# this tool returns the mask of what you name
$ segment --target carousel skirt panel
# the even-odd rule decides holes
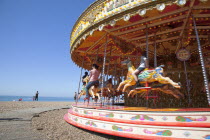
[[[88,105],[83,104],[79,105],[74,105],[69,109],[67,114],[64,117],[65,121],[75,126],[85,129],[101,133],[123,137],[138,139],[162,139],[166,140],[175,139],[210,139],[210,108],[188,109],[175,109],[171,108],[165,109],[157,109],[141,108],[135,107],[135,109],[131,107],[119,106],[112,106],[106,105],[101,107],[98,105]]]

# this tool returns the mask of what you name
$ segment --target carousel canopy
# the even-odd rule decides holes
[[[77,65],[86,69],[91,69],[91,64],[96,63],[101,66],[103,65],[103,59],[106,55],[106,66],[107,70],[104,72],[108,74],[119,73],[124,68],[120,65],[120,61],[129,58],[133,61],[134,65],[138,66],[142,52],[148,48],[148,55],[151,66],[156,60],[156,58],[161,59],[166,59],[166,56],[176,57],[176,53],[181,49],[185,49],[190,52],[191,55],[197,55],[198,52],[195,31],[193,23],[193,19],[195,19],[200,40],[204,55],[209,55],[210,51],[210,0],[98,0],[92,4],[84,11],[75,24],[72,30],[70,38],[71,40],[70,47],[71,58]]]

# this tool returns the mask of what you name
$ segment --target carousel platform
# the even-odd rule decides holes
[[[117,136],[130,138],[137,139],[156,139],[173,140],[177,139],[181,140],[200,139],[210,139],[210,108],[172,108],[156,109],[140,107],[136,107],[116,106],[108,105],[100,106],[100,104],[90,104],[89,105],[85,104],[72,105],[68,112],[64,117],[65,121],[75,126],[92,131]]]

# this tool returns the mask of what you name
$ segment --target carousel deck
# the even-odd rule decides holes
[[[78,127],[89,130],[101,133],[118,136],[137,139],[189,139],[210,139],[210,108],[161,108],[151,109],[153,108],[136,107],[116,106],[108,105],[100,106],[100,104],[94,104],[90,103],[88,104],[81,104],[73,105],[68,111],[64,118],[67,122]]]

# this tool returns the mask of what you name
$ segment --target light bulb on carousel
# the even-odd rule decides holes
[[[161,11],[162,12],[165,8],[165,4],[163,3],[161,4],[159,4],[156,6],[157,10]]]
[[[139,10],[138,12],[140,16],[144,16],[146,13],[146,9],[141,9],[143,10]]]
[[[184,6],[186,4],[186,0],[177,0],[177,4],[180,6]]]

